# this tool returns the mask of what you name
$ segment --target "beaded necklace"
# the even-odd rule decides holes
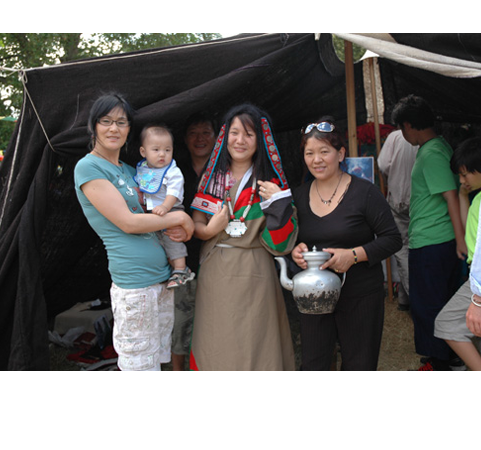
[[[251,195],[247,205],[244,210],[243,215],[238,219],[236,219],[233,210],[231,199],[229,184],[229,176],[230,175],[226,174],[226,200],[229,210],[229,214],[230,221],[225,229],[226,233],[233,237],[240,237],[244,235],[247,230],[247,227],[245,223],[246,218],[251,208],[256,190],[256,180],[254,176],[253,183],[251,189]]]
[[[328,200],[324,200],[321,196],[318,189],[317,182],[315,184],[316,190],[319,197],[322,202],[323,203],[328,206],[330,206],[332,201],[332,200],[336,194],[340,184],[341,180],[343,176],[344,172],[341,172],[338,183],[333,193],[329,199]]]

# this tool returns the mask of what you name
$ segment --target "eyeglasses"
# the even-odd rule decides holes
[[[335,127],[334,125],[329,122],[323,122],[319,123],[313,123],[308,125],[304,130],[303,134],[307,134],[311,132],[316,127],[318,131],[323,132],[330,132],[334,131]]]
[[[120,128],[122,128],[130,126],[130,122],[129,121],[124,119],[120,119],[116,121],[108,118],[103,117],[97,120],[98,123],[103,126],[108,127],[112,125],[114,122]]]

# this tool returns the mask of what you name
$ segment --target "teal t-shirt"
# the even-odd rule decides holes
[[[119,190],[131,211],[136,214],[143,214],[144,212],[138,200],[137,192],[133,189],[138,187],[133,179],[136,170],[124,163],[119,167],[93,155],[88,154],[77,163],[74,173],[76,194],[85,215],[90,225],[102,240],[107,252],[110,274],[114,283],[124,289],[133,289],[146,287],[166,281],[169,277],[171,270],[165,253],[155,233],[129,234],[124,232],[98,212],[83,193],[80,187],[87,182],[97,179],[105,179],[109,181]]]
[[[467,219],[466,223],[465,240],[467,246],[468,252],[467,262],[469,265],[472,261],[476,244],[478,224],[479,220],[479,212],[481,200],[481,192],[479,192],[472,201],[468,211]]]
[[[412,172],[411,181],[410,216],[409,231],[409,248],[413,249],[443,243],[455,239],[454,231],[448,211],[447,203],[443,196],[444,192],[458,189],[458,180],[450,168],[450,162],[453,152],[449,144],[441,137],[437,137],[427,142],[418,150]]]

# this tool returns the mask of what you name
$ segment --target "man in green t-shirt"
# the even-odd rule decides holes
[[[481,138],[475,137],[465,141],[457,148],[451,161],[452,171],[459,174],[462,187],[459,194],[461,210],[461,217],[466,228],[465,238],[468,251],[467,263],[471,264],[475,250],[478,230],[481,199]],[[437,316],[435,323],[435,336],[445,340],[456,353],[466,364],[472,370],[481,371],[481,355],[473,342],[474,334],[468,327],[466,321],[466,314],[471,303],[472,290],[469,278],[459,289]],[[470,204],[468,194],[478,191]]]
[[[456,291],[459,284],[459,259],[465,259],[467,251],[464,235],[464,227],[461,221],[458,194],[458,180],[449,167],[453,151],[449,145],[434,129],[435,118],[430,106],[424,99],[410,94],[398,102],[393,111],[392,118],[394,123],[400,127],[404,137],[411,145],[420,145],[412,172],[410,208],[409,243],[409,278],[411,309],[413,321],[416,352],[429,358],[427,364],[419,370],[449,370],[449,362],[455,355],[445,341],[434,336],[434,323],[437,315]]]

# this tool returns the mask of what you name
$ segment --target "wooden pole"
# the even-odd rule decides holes
[[[370,82],[372,98],[373,108],[374,121],[375,131],[375,137],[377,153],[378,157],[381,150],[381,141],[380,136],[379,121],[377,99],[376,82],[375,78],[374,67],[374,63],[373,58],[369,58],[368,60],[370,76]]]
[[[374,59],[369,57],[368,62],[370,76],[370,80],[371,94],[373,106],[374,123],[375,133],[375,140],[376,144],[377,156],[379,156],[381,149],[381,143],[379,122],[378,109],[377,96],[375,75],[374,70]],[[388,283],[388,296],[389,300],[393,300],[393,290],[392,277],[391,262],[390,258],[386,258],[387,285]],[[383,193],[386,192],[384,185],[384,180],[381,173],[378,170],[381,190]],[[377,168],[377,162],[376,165]]]
[[[355,96],[354,75],[353,54],[352,43],[345,40],[344,42],[345,50],[345,64],[346,86],[347,105],[348,127],[348,134],[349,156],[354,157],[358,157],[357,130],[356,117]]]

